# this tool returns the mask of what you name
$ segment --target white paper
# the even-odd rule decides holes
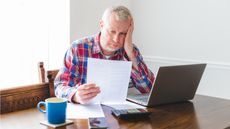
[[[68,103],[67,106],[67,111],[66,115],[67,119],[88,119],[90,117],[105,117],[104,114],[104,113],[100,104],[90,104],[86,105],[76,104]]]
[[[105,104],[105,105],[115,109],[119,109],[117,110],[122,109],[134,109],[138,108],[145,109],[146,107],[140,105],[127,101],[124,102],[119,104],[107,104],[109,103]]]
[[[87,83],[94,83],[100,87],[101,93],[97,95],[94,99],[91,100],[91,103],[100,103],[104,104],[108,103],[113,104],[122,103],[126,100],[128,87],[129,82],[130,78],[131,72],[132,63],[129,61],[121,61],[107,60],[91,58],[88,58],[87,71]]]

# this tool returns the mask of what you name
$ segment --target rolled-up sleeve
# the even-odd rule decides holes
[[[143,58],[140,53],[137,47],[135,45],[134,47],[134,55],[135,55],[138,67],[137,69],[134,67],[132,67],[131,76],[131,82],[129,82],[133,84],[130,84],[134,86],[142,93],[146,93],[150,92],[152,86],[155,78],[154,75],[144,62]]]
[[[62,67],[59,71],[56,77],[54,82],[55,94],[57,97],[64,98],[68,99],[70,102],[73,102],[72,99],[77,90],[78,85],[77,82],[79,82],[78,77],[79,75],[77,61],[78,58],[76,58],[75,49],[71,47],[72,48],[68,49],[66,53],[64,58],[64,62]]]

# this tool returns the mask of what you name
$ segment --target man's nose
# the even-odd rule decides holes
[[[113,41],[117,43],[119,40],[119,35],[114,35],[113,37]]]

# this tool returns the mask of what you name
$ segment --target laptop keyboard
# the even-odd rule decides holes
[[[137,95],[133,95],[128,97],[131,98],[132,98],[132,99],[144,102],[147,102],[148,100],[149,94],[139,94]]]

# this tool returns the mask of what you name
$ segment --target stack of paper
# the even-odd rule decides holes
[[[130,77],[131,74],[132,62],[126,61],[103,60],[102,59],[88,58],[87,71],[87,83],[94,83],[98,86],[100,87],[101,93],[99,94],[86,105],[72,104],[68,104],[67,109],[67,118],[79,118],[100,117],[104,117],[104,114],[100,105],[101,104],[103,104],[112,107],[116,109],[120,109],[141,108],[146,108],[126,101],[127,94]]]

